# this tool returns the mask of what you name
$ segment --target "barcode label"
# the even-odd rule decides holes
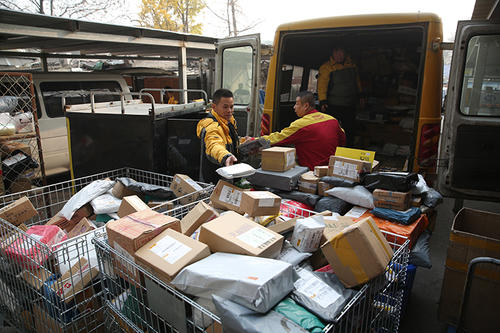
[[[239,207],[241,202],[242,193],[243,192],[225,185],[224,184],[219,197],[219,200],[226,203]]]
[[[255,248],[264,249],[273,243],[276,239],[273,234],[261,228],[255,227],[236,237],[245,243],[250,246]]]
[[[167,235],[164,236],[164,237],[150,247],[150,251],[151,251],[162,258],[170,264],[174,264],[176,262],[181,258],[191,251],[191,248],[175,239]]]
[[[189,178],[184,180],[190,185],[197,191],[204,189],[197,183],[191,179],[190,180]]]
[[[351,179],[357,179],[358,176],[357,165],[340,161],[335,161],[334,165],[333,174],[335,175],[347,177]]]

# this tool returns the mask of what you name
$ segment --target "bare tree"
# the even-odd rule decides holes
[[[257,20],[253,21],[248,24],[242,26],[241,23],[245,19],[240,5],[238,0],[225,0],[225,14],[219,14],[216,10],[209,6],[208,7],[207,1],[204,1],[205,6],[210,12],[227,25],[228,36],[238,36],[239,34],[254,28],[262,22],[262,20]]]

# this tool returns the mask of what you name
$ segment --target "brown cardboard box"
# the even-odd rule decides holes
[[[171,229],[167,229],[147,243],[136,252],[135,257],[139,263],[151,268],[154,273],[164,281],[169,282],[186,266],[202,259],[210,255],[210,250],[207,245],[182,234]]]
[[[29,220],[39,214],[38,213],[28,198],[25,196],[0,209],[0,218],[5,220],[16,226]]]
[[[399,192],[389,191],[380,189],[376,189],[373,191],[373,195],[374,203],[375,207],[384,208],[403,211],[410,208],[410,202],[411,196],[410,192]]]
[[[94,230],[94,226],[90,223],[88,219],[84,217],[80,221],[77,225],[72,228],[68,233],[68,238],[72,238],[85,233],[89,231]]]
[[[322,252],[343,284],[348,288],[356,286],[366,282],[384,272],[385,269],[392,257],[393,253],[392,249],[372,218],[368,217],[345,228],[336,234],[330,237],[321,247]]]
[[[219,180],[217,184],[210,197],[211,202],[213,207],[217,209],[223,209],[232,210],[240,213],[244,213],[241,208],[242,194],[244,190],[233,185],[223,180]]]
[[[46,225],[55,225],[68,232],[70,231],[84,218],[90,217],[93,213],[93,210],[90,204],[86,204],[77,210],[69,221],[59,214],[59,212],[46,222]]]
[[[272,225],[267,228],[279,234],[284,234],[293,230],[298,219],[303,218],[301,217],[296,217],[287,220],[283,222]],[[326,210],[320,213],[314,215],[330,216],[332,213],[331,211]]]
[[[36,290],[38,290],[42,287],[44,283],[49,277],[53,275],[53,273],[48,270],[44,267],[43,266],[37,269],[34,268],[29,270],[23,270],[18,276],[30,285]]]
[[[65,303],[69,303],[75,297],[84,291],[88,293],[87,289],[93,289],[91,288],[86,288],[91,281],[99,275],[99,270],[95,267],[91,267],[86,259],[82,257],[62,276],[51,286],[53,290]]]
[[[12,193],[17,193],[27,191],[32,189],[32,187],[31,180],[27,177],[21,175],[14,180],[9,187],[9,191]]]
[[[180,222],[182,234],[190,236],[203,224],[219,216],[219,214],[212,207],[207,204],[203,202],[199,202],[189,213],[182,218]]]
[[[168,211],[174,208],[174,204],[173,201],[149,201],[147,204],[149,208],[154,208],[161,205],[162,206],[159,211],[160,212]]]
[[[272,171],[281,172],[289,170],[295,166],[295,148],[279,147],[270,147],[272,148],[262,149],[262,162],[261,169],[267,171]]]
[[[20,150],[26,154],[30,156],[31,156],[31,147],[26,144],[21,142],[13,141],[7,141],[0,144],[0,149],[2,157],[5,157],[10,155],[16,150]]]
[[[318,181],[318,195],[323,196],[327,196],[326,191],[334,187],[334,186],[325,182]]]
[[[200,199],[200,193],[189,195],[187,195],[204,189],[197,183],[188,176],[181,174],[176,174],[173,179],[171,184],[171,188],[178,199],[180,197],[187,196],[179,200],[180,204],[184,205],[189,203],[194,202]]]
[[[334,176],[358,182],[362,173],[371,172],[371,164],[370,162],[353,159],[337,156],[330,156],[329,165],[328,176]]]
[[[267,191],[245,191],[242,193],[241,204],[241,211],[251,216],[279,215],[281,202],[281,198],[277,195]]]
[[[117,181],[112,189],[112,195],[117,198],[119,199],[123,199],[125,197],[135,195],[136,195],[140,197],[143,196],[139,193],[129,189],[123,185],[120,181]]]
[[[117,215],[121,218],[131,214],[142,210],[149,209],[149,206],[142,201],[138,196],[134,195],[130,196],[128,196],[123,198],[121,204],[117,213]]]
[[[332,217],[334,216],[324,216],[325,229],[323,230],[323,234],[321,240],[321,244],[323,244],[347,227],[353,224],[354,222],[352,218],[344,216]]]
[[[319,177],[315,176],[313,171],[309,171],[301,175],[299,179],[298,184],[299,191],[307,193],[316,194],[319,180]]]
[[[224,252],[270,258],[276,258],[280,253],[284,238],[280,235],[240,215],[234,212],[229,212],[213,220],[202,225],[200,233],[199,240],[209,246],[212,252]]]
[[[327,176],[328,172],[328,166],[315,166],[314,170],[314,174],[315,176],[320,178],[326,176]]]
[[[457,323],[460,305],[464,289],[468,266],[472,259],[478,257],[487,257],[500,258],[500,214],[466,208],[459,211],[454,220],[450,235],[442,287],[438,310],[439,320],[453,324]],[[468,331],[481,332],[496,332],[500,326],[500,318],[498,314],[498,300],[500,296],[500,271],[497,266],[485,264],[478,264],[472,282],[470,295],[466,309],[466,314],[463,328]]]
[[[181,231],[180,226],[180,221],[176,218],[164,215],[156,212],[148,209],[137,212],[119,219],[115,221],[111,221],[106,224],[106,228],[108,237],[108,241],[111,246],[116,248],[117,246],[132,255],[141,247],[167,228],[171,228],[179,232]]]

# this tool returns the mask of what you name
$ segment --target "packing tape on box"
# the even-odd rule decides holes
[[[500,273],[497,269],[493,269],[475,268],[474,276],[480,277],[484,279],[500,282]],[[450,259],[447,259],[445,264],[446,268],[464,273],[468,272],[468,266],[467,264]],[[480,266],[482,264],[477,264]]]
[[[381,235],[382,234],[375,229],[376,227],[377,229],[379,228],[374,225],[376,223],[371,219],[367,221],[373,233],[376,237],[378,241],[381,245],[388,257],[388,258],[392,258],[392,256],[389,252],[386,246],[387,245],[387,241],[383,242],[385,241],[380,237]]]
[[[493,243],[493,241],[481,240],[482,239],[472,238],[468,236],[463,236],[456,234],[450,234],[450,241],[464,245],[487,250],[494,251],[500,254],[500,243]]]
[[[362,267],[359,259],[346,238],[342,232],[332,241],[331,246],[334,248],[338,258],[345,267],[348,267],[358,283],[361,284],[367,280],[368,276]]]
[[[147,226],[149,226],[155,229],[159,227],[159,226],[149,222],[134,218],[130,216],[126,216],[126,217],[134,222]]]

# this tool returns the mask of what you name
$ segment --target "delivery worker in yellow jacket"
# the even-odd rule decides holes
[[[233,165],[237,160],[237,149],[239,142],[235,118],[233,117],[234,107],[234,98],[232,92],[226,89],[218,89],[213,96],[212,109],[206,118],[199,121],[197,127],[197,135],[202,141],[202,157],[201,165],[203,181],[209,183],[216,183],[219,178],[215,171],[218,167]]]

